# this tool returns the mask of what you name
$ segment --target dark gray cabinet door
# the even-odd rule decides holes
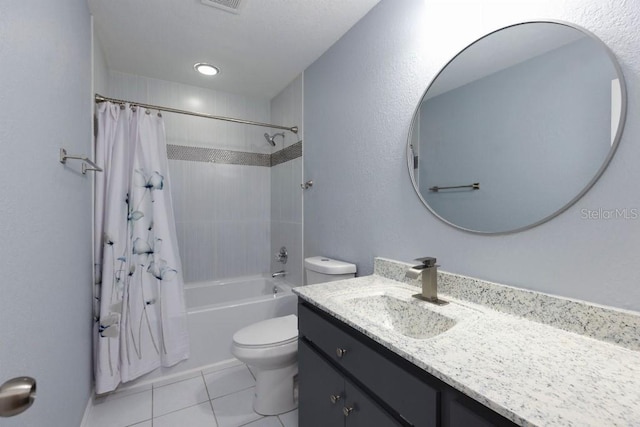
[[[357,387],[345,379],[345,384],[346,398],[344,404],[343,411],[346,418],[346,427],[397,427],[401,425],[397,422]]]
[[[298,354],[299,372],[298,376],[299,392],[299,425],[306,427],[342,427],[346,424],[343,412],[345,393],[343,377],[310,348],[308,344],[301,340],[298,347]]]
[[[466,427],[470,426],[477,427],[514,427],[515,424],[484,406],[457,392],[448,393],[443,402],[444,408],[444,413],[442,427]]]

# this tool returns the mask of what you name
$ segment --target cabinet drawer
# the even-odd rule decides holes
[[[400,423],[395,421],[388,413],[381,408],[373,401],[368,398],[366,394],[355,385],[349,381],[345,380],[345,408],[348,412],[345,413],[346,423],[346,427],[401,427]]]
[[[371,347],[372,343],[365,343],[366,339],[357,338],[346,332],[348,325],[340,327],[310,309],[301,303],[298,310],[299,326],[299,334],[311,342],[337,364],[341,366],[382,400],[388,404],[410,423],[416,426],[436,426],[439,419],[439,391],[397,365]]]
[[[298,376],[299,386],[299,394],[298,409],[300,426],[309,427],[324,427],[343,426],[345,421],[342,409],[345,403],[345,385],[343,376],[320,357],[304,341],[300,341],[298,347],[298,356],[299,372]]]
[[[400,427],[400,423],[396,421],[383,409],[373,401],[361,390],[355,385],[345,379],[304,341],[300,341],[298,346],[299,354],[299,385],[300,389],[299,400],[299,425],[306,427],[336,427],[340,426],[353,427]]]

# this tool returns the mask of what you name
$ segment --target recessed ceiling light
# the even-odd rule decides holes
[[[204,75],[211,76],[213,76],[219,73],[221,71],[216,67],[206,63],[197,63],[195,64],[194,65],[194,69],[200,73]]]

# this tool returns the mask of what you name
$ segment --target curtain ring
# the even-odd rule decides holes
[[[161,118],[162,117],[162,113],[159,111],[158,110],[157,116]]]
[[[120,105],[119,103],[120,110],[124,110],[125,108],[125,104],[121,103]]]
[[[131,105],[130,107],[133,112],[136,112],[137,111],[137,107],[135,105]]]
[[[147,115],[150,115],[151,111],[148,109],[146,109],[145,112]]]

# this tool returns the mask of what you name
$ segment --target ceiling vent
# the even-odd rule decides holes
[[[204,4],[210,6],[229,12],[236,14],[240,14],[241,5],[243,4],[243,0],[200,0]]]

